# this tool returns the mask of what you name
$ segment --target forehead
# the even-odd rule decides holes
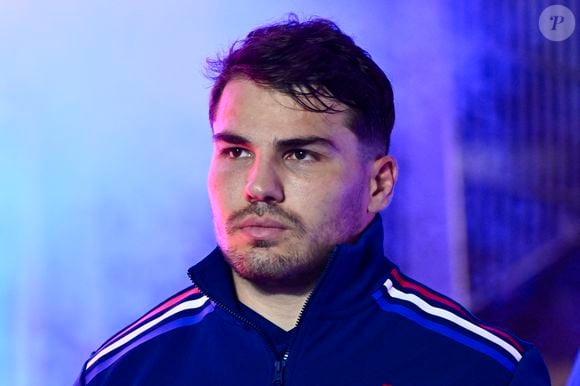
[[[335,138],[342,137],[346,140],[358,142],[351,130],[347,127],[348,117],[348,112],[328,113],[319,113],[306,110],[291,97],[278,91],[257,85],[254,81],[243,78],[239,78],[231,81],[226,85],[219,101],[213,125],[214,134],[225,131],[254,136],[264,137],[268,136],[285,137],[308,135],[315,135]]]

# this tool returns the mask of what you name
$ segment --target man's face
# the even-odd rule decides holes
[[[284,288],[302,288],[312,285],[323,269],[330,253],[336,244],[354,240],[374,216],[367,212],[369,197],[369,167],[360,155],[358,138],[346,127],[347,112],[328,114],[306,111],[287,95],[262,87],[247,79],[235,79],[227,83],[220,100],[213,125],[214,141],[214,152],[211,163],[208,185],[217,239],[230,265],[242,277],[258,284]]]

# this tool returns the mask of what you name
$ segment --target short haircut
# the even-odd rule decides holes
[[[260,27],[250,32],[245,39],[235,42],[225,56],[207,60],[209,77],[214,80],[210,98],[209,111],[209,122],[213,125],[218,104],[226,84],[232,79],[245,77],[260,85],[283,93],[291,97],[305,109],[310,111],[332,113],[340,111],[332,101],[337,101],[346,106],[349,113],[348,127],[368,150],[372,158],[388,153],[391,133],[395,117],[392,87],[387,77],[366,51],[357,46],[351,37],[343,33],[333,21],[316,17],[301,23],[292,13],[286,21]]]

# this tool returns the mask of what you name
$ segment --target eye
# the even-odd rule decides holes
[[[317,159],[314,155],[314,154],[309,151],[301,149],[298,149],[290,151],[285,155],[285,159],[291,160],[306,161],[313,161]]]
[[[220,152],[228,158],[233,159],[246,158],[251,157],[251,153],[247,150],[239,147],[232,147],[228,148],[225,148]]]

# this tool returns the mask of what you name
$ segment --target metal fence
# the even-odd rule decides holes
[[[516,287],[529,279],[580,243],[580,84],[579,45],[578,30],[566,41],[551,41],[544,37],[538,27],[538,17],[549,2],[520,0],[513,2],[479,2],[479,8],[472,6],[454,9],[459,42],[457,52],[459,66],[457,70],[458,97],[462,106],[457,131],[462,145],[468,256],[472,306],[478,308],[506,295]],[[577,3],[567,5],[573,10],[578,10]]]

